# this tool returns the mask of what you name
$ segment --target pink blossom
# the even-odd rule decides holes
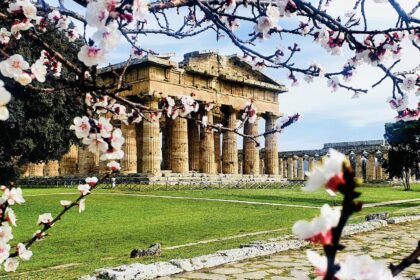
[[[292,230],[294,234],[303,239],[311,241],[315,243],[326,245],[331,244],[332,240],[332,234],[331,229],[337,226],[340,216],[340,209],[332,209],[328,204],[324,204],[321,210],[321,216],[315,218],[310,222],[305,221],[301,220],[295,223]]]
[[[313,171],[308,173],[308,179],[306,182],[305,187],[302,188],[303,191],[316,191],[319,187],[324,186],[334,191],[337,191],[337,187],[341,184],[345,183],[342,170],[343,164],[346,159],[345,155],[340,153],[333,149],[329,149],[329,157],[327,158],[322,166],[316,166]]]
[[[91,129],[91,125],[88,117],[85,116],[81,118],[79,117],[74,118],[73,123],[74,121],[74,125],[71,125],[70,128],[71,130],[75,130],[76,136],[78,138],[84,138],[88,137]]]

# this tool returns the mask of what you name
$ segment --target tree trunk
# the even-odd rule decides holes
[[[401,179],[402,177],[402,181],[404,188],[405,191],[409,191],[411,188],[410,183],[411,173],[411,169],[409,168],[405,168],[404,170],[403,168]]]

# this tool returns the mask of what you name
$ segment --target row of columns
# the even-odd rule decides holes
[[[204,128],[197,125],[193,121],[182,118],[171,119],[166,117],[162,122],[156,115],[148,115],[146,120],[139,124],[128,126],[122,124],[121,128],[125,141],[123,148],[125,155],[121,162],[121,172],[126,173],[138,173],[160,175],[161,168],[177,173],[186,173],[193,171],[209,174],[223,173],[228,174],[259,174],[263,173],[275,175],[279,174],[278,151],[276,134],[270,134],[265,137],[265,160],[260,164],[260,151],[253,139],[245,138],[243,142],[243,156],[241,170],[239,168],[237,141],[238,135],[232,131],[228,131],[221,134],[208,127]],[[79,174],[87,174],[98,173],[106,169],[105,163],[99,162],[99,156],[90,152],[85,148],[73,146],[60,162],[48,163],[44,166],[50,166],[41,172],[39,166],[31,164],[28,176],[45,176]],[[227,128],[235,129],[238,111],[223,106],[222,111]],[[244,126],[244,134],[258,135],[258,122],[252,123],[246,122]],[[275,125],[275,117],[270,115],[266,114],[266,130],[272,130]],[[154,99],[146,100],[146,106],[158,110],[158,101]],[[211,110],[205,113],[209,124],[213,124],[215,116]]]
[[[296,156],[292,156],[281,158],[279,160],[279,174],[290,180],[305,180],[305,174],[307,171],[311,172],[316,165],[321,165],[328,155],[325,155],[320,157]],[[375,153],[364,155],[358,154],[354,156],[354,159],[350,159],[355,173],[356,177],[362,178],[368,181],[387,179],[387,175],[379,161]]]

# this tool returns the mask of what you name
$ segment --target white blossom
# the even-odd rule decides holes
[[[386,262],[374,260],[368,255],[355,256],[353,255],[347,255],[344,261],[340,263],[340,269],[337,274],[338,279],[343,280],[386,280],[399,279],[399,277],[393,277],[391,272],[388,268]]]
[[[51,213],[45,213],[40,215],[39,215],[37,223],[38,225],[45,224],[50,224],[52,222],[53,218]]]
[[[68,207],[71,203],[72,205],[72,201],[66,200],[60,200],[60,204],[65,207]]]
[[[98,178],[96,177],[87,177],[85,180],[85,181],[88,185],[92,186],[92,187],[96,185],[98,181]]]
[[[257,23],[254,28],[254,31],[257,33],[261,33],[263,39],[269,39],[270,37],[269,31],[274,27],[274,25],[273,21],[270,17],[266,16],[262,16],[257,19]]]
[[[78,187],[78,189],[83,196],[87,195],[89,192],[90,194],[91,186],[87,184],[80,184]]]
[[[6,243],[12,239],[13,239],[12,229],[8,223],[3,223],[0,227],[0,239],[2,242],[6,242]]]
[[[46,79],[47,69],[46,65],[44,64],[44,60],[43,58],[39,58],[31,67],[31,71],[32,73],[39,82],[44,83]]]
[[[66,16],[62,16],[58,21],[56,25],[59,31],[60,30],[66,30],[68,29],[71,22],[69,18]]]
[[[98,121],[95,120],[97,126],[100,130],[100,136],[104,138],[110,138],[113,128],[112,124],[111,124],[109,119],[104,117],[100,117]]]
[[[82,141],[83,144],[88,145],[88,150],[93,153],[100,152],[102,153],[107,151],[109,146],[108,145],[99,133],[92,133],[87,136],[89,137],[84,138]]]
[[[27,261],[31,258],[33,254],[31,250],[27,249],[23,243],[19,243],[17,246],[17,249],[19,257],[23,260]]]
[[[105,58],[105,54],[103,49],[93,46],[88,46],[86,45],[82,47],[78,53],[78,59],[84,63],[88,67],[100,64],[100,63],[104,62]]]
[[[11,28],[11,32],[15,37],[16,39],[20,39],[21,35],[20,36],[20,31],[24,31],[28,30],[33,27],[33,24],[28,20],[24,20],[26,21],[18,21],[13,24]]]
[[[415,89],[416,87],[416,83],[418,78],[417,75],[409,75],[403,79],[403,83],[402,85],[403,89],[408,90],[406,91],[411,91]]]
[[[113,171],[119,171],[121,168],[119,163],[115,161],[112,161],[108,163],[107,166],[109,168]]]
[[[23,86],[25,86],[31,83],[32,82],[32,78],[31,77],[28,73],[24,72],[18,76],[18,77],[14,79]]]
[[[149,13],[149,11],[148,4],[146,0],[133,0],[133,7],[132,5],[133,11],[133,15],[136,21],[143,21]]]
[[[65,36],[68,38],[69,42],[74,42],[79,38],[79,34],[77,29],[75,27],[74,29],[70,29],[66,31]]]
[[[12,188],[11,190],[7,188],[6,187],[3,191],[2,199],[6,200],[7,201],[9,205],[13,205],[16,203],[21,204],[25,202],[25,201],[22,194],[22,189],[20,188]]]
[[[333,77],[329,79],[328,79],[327,83],[328,87],[331,87],[332,89],[332,91],[336,91],[338,89],[339,85],[339,80],[337,76],[335,76]]]
[[[29,64],[25,60],[20,54],[14,54],[7,59],[1,62],[0,63],[0,70],[2,75],[6,77],[17,79],[22,74],[24,70],[28,70],[29,68]]]
[[[0,120],[3,121],[7,120],[9,117],[9,113],[8,109],[6,105],[10,102],[11,98],[11,96],[10,92],[6,90],[4,86],[4,83],[1,79],[0,81]]]
[[[109,16],[109,13],[106,7],[106,5],[105,1],[90,1],[87,6],[86,9],[86,20],[88,24],[92,27],[99,27],[97,28],[104,26]]]
[[[88,117],[85,116],[81,118],[79,117],[74,118],[73,123],[74,121],[74,125],[71,125],[70,128],[71,130],[75,130],[76,136],[78,139],[88,137],[90,132],[91,126]]]
[[[81,199],[79,202],[79,213],[83,213],[81,212],[85,211],[85,199]]]
[[[58,21],[61,17],[61,15],[59,11],[58,10],[54,10],[48,14],[48,19],[54,22],[54,23],[58,22]]]
[[[202,118],[202,125],[205,129],[207,127],[208,123],[208,116],[204,115]]]
[[[19,264],[19,261],[14,258],[9,258],[5,261],[4,265],[5,271],[8,272],[12,272],[16,271],[17,268]]]
[[[121,150],[109,149],[111,150],[108,150],[103,154],[100,156],[100,160],[102,161],[113,160],[119,160],[123,158],[124,156],[124,152]]]
[[[118,24],[114,21],[113,22],[105,26],[99,28],[93,35],[93,39],[99,46],[101,48],[106,51],[108,51],[114,49],[119,43],[121,39],[121,33],[118,28]]]
[[[9,257],[10,251],[11,246],[2,240],[0,240],[0,264],[2,263]]]
[[[7,218],[6,219],[11,225],[16,226],[16,216],[12,208],[10,207],[7,208],[5,213]]]
[[[125,140],[122,134],[122,133],[121,129],[118,128],[113,131],[111,139],[111,143],[112,147],[118,150],[121,150],[122,146],[125,142]]]
[[[5,44],[5,45],[9,43],[10,39],[11,34],[12,36],[11,32],[9,32],[6,28],[2,27],[0,30],[0,43]]]
[[[327,270],[327,263],[328,265],[327,258],[324,256],[322,256],[315,252],[310,250],[306,250],[307,258],[311,264],[315,267],[315,271],[316,271],[318,275],[324,275]]]

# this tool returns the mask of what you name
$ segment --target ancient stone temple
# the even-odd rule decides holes
[[[364,179],[364,181],[380,181],[389,179],[388,176],[382,167],[382,162],[387,159],[389,146],[387,144],[384,140],[374,140],[372,141],[362,141],[335,143],[326,143],[322,149],[280,152],[279,159],[279,171],[281,175],[289,180],[304,180],[306,171],[312,171],[316,164],[321,163],[328,155],[329,148],[332,148],[339,151],[347,156],[355,172],[357,177]]]
[[[132,90],[120,94],[132,100],[140,102],[152,108],[159,108],[158,100],[166,96],[175,97],[192,95],[195,100],[204,103],[215,102],[216,108],[206,114],[210,123],[220,123],[233,128],[247,102],[252,99],[258,111],[259,118],[265,118],[265,130],[272,130],[275,120],[280,116],[278,95],[287,89],[283,86],[236,56],[222,56],[212,52],[193,52],[185,55],[183,62],[177,63],[168,58],[149,55],[137,60],[133,60],[126,72],[126,80],[132,84]],[[265,158],[261,160],[259,148],[251,141],[243,140],[243,153],[238,157],[238,137],[234,132],[219,133],[209,129],[204,129],[183,118],[169,119],[164,116],[130,126],[121,126],[126,142],[124,146],[125,157],[121,161],[122,173],[138,173],[158,177],[168,173],[232,174],[259,175],[266,174],[274,176],[279,175],[279,158],[276,135],[272,134],[265,138]],[[105,167],[98,161],[98,156],[91,153],[84,148],[73,146],[60,162],[47,163],[42,166],[30,166],[28,176],[83,174],[91,174],[100,173]],[[120,71],[125,64],[118,64],[101,69],[105,82],[117,82],[115,76],[111,71]],[[244,133],[256,135],[259,130],[257,121],[253,124],[245,123]]]

